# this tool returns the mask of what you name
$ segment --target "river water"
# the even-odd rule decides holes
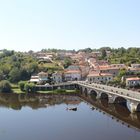
[[[96,101],[92,99],[80,98],[76,96],[57,96],[59,95],[51,96],[17,95],[0,95],[0,140],[116,140],[120,139],[125,140],[140,140],[140,117],[139,113],[135,114],[131,114],[125,107],[118,105],[109,105],[106,100],[102,100]],[[68,110],[72,107],[77,107],[77,111]]]

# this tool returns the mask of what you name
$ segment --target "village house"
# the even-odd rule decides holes
[[[92,83],[96,82],[94,83],[108,83],[108,82],[113,80],[113,75],[109,73],[90,73],[87,77],[88,82]]]
[[[65,81],[70,81],[81,80],[81,71],[79,70],[65,70],[64,75]]]
[[[40,72],[39,74],[38,72],[39,80],[39,81],[46,82],[48,79],[48,73],[46,72]]]
[[[103,54],[99,51],[95,51],[91,53],[94,55],[92,56],[96,58],[97,57],[101,57],[102,55]]]
[[[140,64],[131,64],[131,67],[134,68],[140,68]]]
[[[52,58],[53,58],[55,54],[53,53],[37,52],[32,55],[37,58],[39,62],[41,62],[52,63]]]
[[[42,83],[42,84],[47,82],[48,80],[48,73],[44,72],[39,72],[41,73],[37,73],[39,74],[35,76],[31,76],[30,82],[37,83]]]
[[[64,51],[60,51],[62,52],[57,52],[56,54],[56,58],[57,56],[60,60],[64,60],[64,59],[66,56],[66,52]]]
[[[62,80],[63,78],[62,77],[62,73],[60,72],[56,72],[52,74],[52,78],[55,83],[60,83],[64,80]]]
[[[79,65],[71,65],[66,69],[64,71],[64,79],[67,81],[80,80],[81,80],[82,76],[82,75]]]
[[[39,81],[39,76],[31,76],[31,79],[28,81],[34,83],[38,83]]]
[[[120,68],[118,67],[112,67],[109,65],[105,65],[107,66],[99,66],[96,70],[102,73],[108,73],[113,75],[113,77],[117,76],[120,70]]]
[[[79,66],[77,65],[72,65],[68,66],[69,67],[65,70],[80,70]]]
[[[82,79],[86,78],[89,73],[90,67],[88,66],[84,66],[80,65],[80,67]]]
[[[129,73],[135,73],[133,74],[140,73],[140,64],[131,64],[131,67],[127,67],[129,68],[127,69]]]
[[[130,87],[139,86],[140,86],[140,78],[136,77],[132,77],[130,78],[126,78],[126,86]]]
[[[79,65],[81,72],[81,78],[84,79],[86,78],[89,73],[90,67],[87,65]]]
[[[127,68],[125,64],[111,64],[110,67],[113,67],[121,69],[126,69]]]
[[[73,54],[71,57],[72,60],[75,61],[80,62],[81,61],[85,61],[86,59],[86,53],[84,52],[78,52],[77,54]]]
[[[138,67],[128,67],[128,69],[127,69],[129,73],[139,73],[140,72],[140,68]]]

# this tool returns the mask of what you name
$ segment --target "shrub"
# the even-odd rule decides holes
[[[24,88],[27,94],[28,93],[34,93],[36,91],[35,88],[35,84],[31,83],[26,83],[24,87]]]
[[[18,84],[21,91],[25,91],[24,87],[25,87],[26,82],[24,81],[20,81]]]
[[[2,92],[6,93],[11,92],[11,87],[10,83],[6,80],[2,80],[0,83],[0,92]]]

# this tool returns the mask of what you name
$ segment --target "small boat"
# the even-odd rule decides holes
[[[67,108],[67,110],[77,111],[77,107],[70,107],[72,108]]]

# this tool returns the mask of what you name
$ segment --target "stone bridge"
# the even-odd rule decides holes
[[[80,91],[80,93],[85,94],[85,96],[93,95],[97,98],[95,99],[106,98],[108,99],[108,103],[116,103],[125,104],[132,113],[137,112],[135,111],[140,111],[140,93],[135,91],[119,88],[105,85],[99,84],[94,83],[90,84],[86,82],[82,81],[75,81],[77,82],[73,82],[77,85],[77,87]]]
[[[140,111],[140,93],[135,91],[119,88],[105,85],[93,83],[91,84],[84,81],[73,81],[71,82],[66,82],[58,84],[52,85],[38,85],[36,86],[37,90],[47,90],[64,89],[79,89],[81,94],[82,93],[85,94],[86,96],[93,95],[97,98],[95,99],[106,98],[108,99],[108,103],[114,103],[125,104],[132,113],[138,111]]]

